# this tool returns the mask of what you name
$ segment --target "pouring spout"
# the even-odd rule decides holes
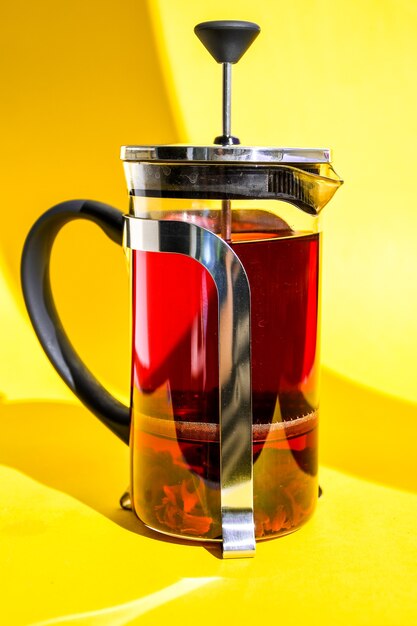
[[[324,207],[332,198],[337,190],[343,183],[336,173],[330,163],[321,163],[317,164],[312,164],[278,165],[271,168],[269,187],[269,191],[273,191],[277,199],[289,202],[306,212],[313,215],[318,215]]]

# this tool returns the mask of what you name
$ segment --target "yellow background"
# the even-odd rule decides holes
[[[195,603],[188,596],[159,610],[159,623],[198,608],[200,600],[213,607],[213,600],[245,594],[256,616],[256,600],[272,579],[285,593],[284,611],[289,615],[298,601],[293,589],[303,580],[305,603],[295,614],[320,612],[322,624],[410,624],[417,619],[409,587],[415,573],[416,496],[387,488],[417,491],[415,442],[417,431],[417,252],[417,216],[414,187],[417,95],[417,4],[411,0],[227,1],[158,0],[29,2],[4,2],[1,29],[2,120],[0,266],[0,460],[4,465],[1,484],[2,564],[5,624],[19,624],[121,604],[182,580],[219,576],[225,585],[205,596],[196,582],[187,584]],[[127,484],[128,451],[74,400],[42,353],[24,311],[18,278],[21,247],[32,222],[46,209],[64,199],[90,197],[127,209],[127,199],[118,146],[128,143],[210,142],[220,131],[221,71],[191,32],[197,21],[220,19],[249,19],[261,24],[262,33],[233,72],[232,130],[246,144],[331,146],[336,170],[346,181],[324,214],[321,446],[322,463],[385,486],[381,487],[325,469],[320,476],[326,496],[310,526],[285,540],[263,544],[253,565],[243,561],[228,568],[205,550],[158,542],[137,530],[130,516],[116,509],[117,497]],[[120,398],[127,399],[129,381],[128,282],[124,255],[91,224],[73,223],[60,234],[53,254],[52,275],[57,304],[69,334],[88,365]],[[83,624],[124,624],[142,614],[126,608],[130,617],[80,618]],[[170,599],[169,590],[164,600],[146,598],[144,612]],[[324,589],[340,621],[335,621],[320,589]],[[279,606],[263,598],[265,606],[276,616]],[[154,561],[165,564],[158,578]],[[285,586],[279,567],[287,573]]]

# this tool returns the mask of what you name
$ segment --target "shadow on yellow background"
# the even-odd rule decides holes
[[[69,494],[123,527],[144,534],[150,534],[133,514],[120,510],[118,502],[129,481],[129,452],[127,446],[121,442],[80,405],[54,402],[27,402],[0,403],[0,415],[2,434],[0,441],[0,457],[3,463],[50,487]],[[331,467],[388,486],[417,492],[415,444],[417,433],[417,406],[382,395],[369,388],[362,387],[325,369],[322,382],[323,392],[320,434],[322,462]],[[327,486],[323,483],[324,498]]]
[[[322,385],[320,415],[320,459],[323,464],[374,482],[398,488],[417,492],[417,457],[415,451],[415,443],[417,436],[417,405],[382,393],[374,389],[360,385],[324,368],[322,375]]]
[[[103,426],[82,405],[54,402],[0,402],[0,424],[2,435],[0,439],[0,455],[1,463],[22,473],[44,485],[71,496],[125,529],[141,535],[172,543],[198,547],[195,542],[168,537],[150,530],[131,512],[120,509],[119,501],[128,486],[130,470],[128,447]],[[220,547],[214,544],[204,546],[215,556],[220,558]]]

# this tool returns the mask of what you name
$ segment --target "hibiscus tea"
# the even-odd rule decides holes
[[[133,503],[136,513],[145,524],[161,532],[198,539],[217,539],[221,537],[220,502],[220,486],[217,293],[213,281],[207,271],[195,261],[181,255],[132,251],[133,304],[132,433],[132,467]],[[231,245],[245,267],[251,290],[251,310],[254,490],[256,537],[261,538],[284,534],[296,529],[312,515],[317,495],[317,360],[319,234],[258,232],[233,234]]]

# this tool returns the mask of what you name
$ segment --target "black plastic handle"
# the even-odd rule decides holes
[[[51,289],[49,265],[52,247],[56,236],[62,227],[68,222],[78,218],[86,219],[97,224],[112,241],[122,246],[123,230],[123,214],[115,208],[98,202],[87,200],[72,200],[57,205],[46,212],[35,222],[27,237],[23,251],[21,269],[22,288],[29,315],[41,345],[60,376],[85,406],[125,443],[129,444],[130,420],[130,409],[113,397],[97,380],[83,363],[75,351],[65,332],[56,309]]]

